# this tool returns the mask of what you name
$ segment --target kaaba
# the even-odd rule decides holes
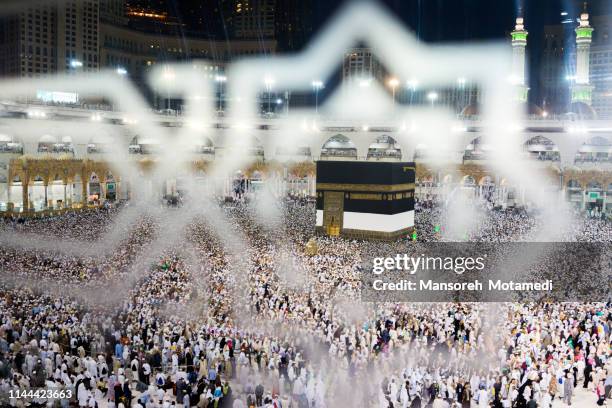
[[[415,163],[411,162],[328,161],[318,161],[316,165],[316,233],[334,236],[342,236],[361,239],[392,240],[408,235],[414,230]]]

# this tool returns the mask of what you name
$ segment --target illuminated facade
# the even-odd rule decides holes
[[[0,76],[38,77],[46,74],[58,72],[97,71],[99,67],[99,25],[100,21],[98,0],[74,1],[48,4],[41,3],[22,12],[18,16],[4,19],[1,24],[4,32],[0,46]]]
[[[362,80],[368,80],[372,79],[382,81],[384,74],[383,68],[379,61],[375,57],[372,49],[360,47],[362,48],[354,48],[345,53],[343,61],[343,66],[342,71],[343,77],[343,81]]]
[[[250,39],[273,38],[275,33],[275,0],[235,0],[233,5],[231,25],[233,29],[233,36],[237,39]]]
[[[612,118],[612,81],[609,80],[612,76],[612,15],[609,16],[593,17],[593,26],[597,29],[593,34],[590,56],[590,83],[594,88],[592,94],[592,106],[600,118]]]

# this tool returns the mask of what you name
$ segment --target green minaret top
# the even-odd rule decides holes
[[[585,12],[581,14],[580,19],[579,26],[575,30],[577,37],[577,41],[584,40],[591,40],[594,29],[590,26],[589,21],[589,14]]]
[[[513,45],[518,45],[523,43],[526,45],[528,33],[525,29],[524,25],[524,21],[523,17],[517,17],[516,22],[515,30],[511,33]]]

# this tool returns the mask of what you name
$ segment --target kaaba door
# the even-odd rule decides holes
[[[324,191],[324,202],[323,225],[328,235],[338,236],[343,226],[344,196],[344,192],[338,192]]]

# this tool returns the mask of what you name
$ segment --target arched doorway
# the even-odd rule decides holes
[[[87,203],[92,203],[98,205],[102,197],[102,190],[101,181],[98,175],[94,172],[92,172],[89,177],[88,188],[88,192]]]
[[[591,138],[580,147],[575,157],[575,163],[579,164],[590,163],[607,163],[612,161],[612,157],[611,153],[612,147],[612,142],[608,139],[601,136],[596,136]]]
[[[476,179],[471,175],[464,175],[461,180],[459,184],[459,191],[464,198],[472,199],[477,195],[478,187]]]
[[[112,149],[113,138],[107,135],[103,134],[101,135],[97,135],[91,139],[87,146],[88,154],[100,154],[109,153]]]
[[[0,211],[7,211],[8,199],[9,190],[10,186],[8,182],[8,177],[4,174],[0,174]],[[2,168],[2,164],[0,164],[0,169],[5,170],[3,169]]]
[[[252,156],[256,157],[257,158],[263,158],[264,156],[264,147],[259,137],[255,136],[252,137],[252,142],[248,149],[248,153]]]
[[[597,216],[603,212],[604,206],[604,193],[603,186],[598,181],[592,180],[587,184],[585,192],[585,209],[590,212],[591,216]]]
[[[583,196],[583,188],[579,181],[574,179],[569,179],[566,184],[566,188],[567,200],[578,208],[582,206]]]
[[[136,153],[145,154],[152,154],[159,153],[160,149],[160,145],[159,141],[155,138],[151,137],[139,137],[134,139],[136,139],[138,148],[136,149]],[[132,144],[130,147],[131,148]]]
[[[464,162],[469,161],[475,161],[482,160],[486,159],[491,148],[490,144],[484,143],[483,137],[479,136],[471,141],[466,147],[465,149],[463,158]]]
[[[73,139],[69,136],[63,136],[53,147],[53,153],[74,154],[74,148],[72,140]]]
[[[106,175],[105,184],[106,184],[105,189],[105,200],[112,201],[116,201],[117,199],[117,181],[116,181],[112,172],[108,171]]]
[[[492,202],[494,199],[494,194],[496,190],[495,182],[491,176],[487,175],[481,177],[478,183],[478,195],[485,200]]]
[[[556,144],[544,136],[539,135],[531,138],[523,144],[523,151],[528,158],[543,161],[560,161],[560,153]]]
[[[215,150],[214,145],[211,139],[207,137],[203,137],[196,142],[195,147],[196,153],[206,155],[210,155],[214,156]]]
[[[13,204],[14,211],[19,212],[24,211],[23,192],[23,184],[21,179],[18,175],[13,178],[9,184],[8,189],[8,202]],[[7,204],[7,209],[11,209],[8,206]]]
[[[465,187],[473,187],[476,185],[476,181],[474,177],[470,175],[466,175],[462,178],[461,183],[461,185]]]
[[[32,208],[36,211],[41,211],[47,208],[48,192],[45,183],[45,181],[42,175],[35,175],[30,183],[28,187],[28,200],[30,208]]]
[[[376,138],[375,142],[370,145],[368,149],[367,156],[367,160],[401,160],[401,149],[399,145],[395,139],[387,135],[383,135]]]
[[[63,179],[61,174],[55,173],[50,181],[48,188],[49,194],[48,193],[49,206],[50,208],[57,209],[64,208],[66,204],[67,198],[67,187],[64,183],[64,179]]]
[[[337,134],[327,140],[322,147],[321,153],[321,157],[328,160],[332,159],[344,159],[348,158],[353,159],[357,159],[357,149],[353,142],[347,137],[341,134]]]
[[[132,139],[128,148],[128,152],[131,154],[152,154],[159,153],[160,149],[160,143],[158,139],[153,137],[141,137],[137,136]]]
[[[23,144],[16,140],[11,136],[3,134],[0,134],[0,153],[6,153],[23,154]]]
[[[38,143],[37,150],[40,153],[51,153],[55,150],[55,145],[58,144],[58,139],[54,136],[47,134],[48,135],[44,135],[39,139]]]
[[[75,203],[84,203],[86,198],[87,197],[83,197],[83,181],[80,174],[76,174],[73,179],[72,186],[71,184],[70,204]]]

